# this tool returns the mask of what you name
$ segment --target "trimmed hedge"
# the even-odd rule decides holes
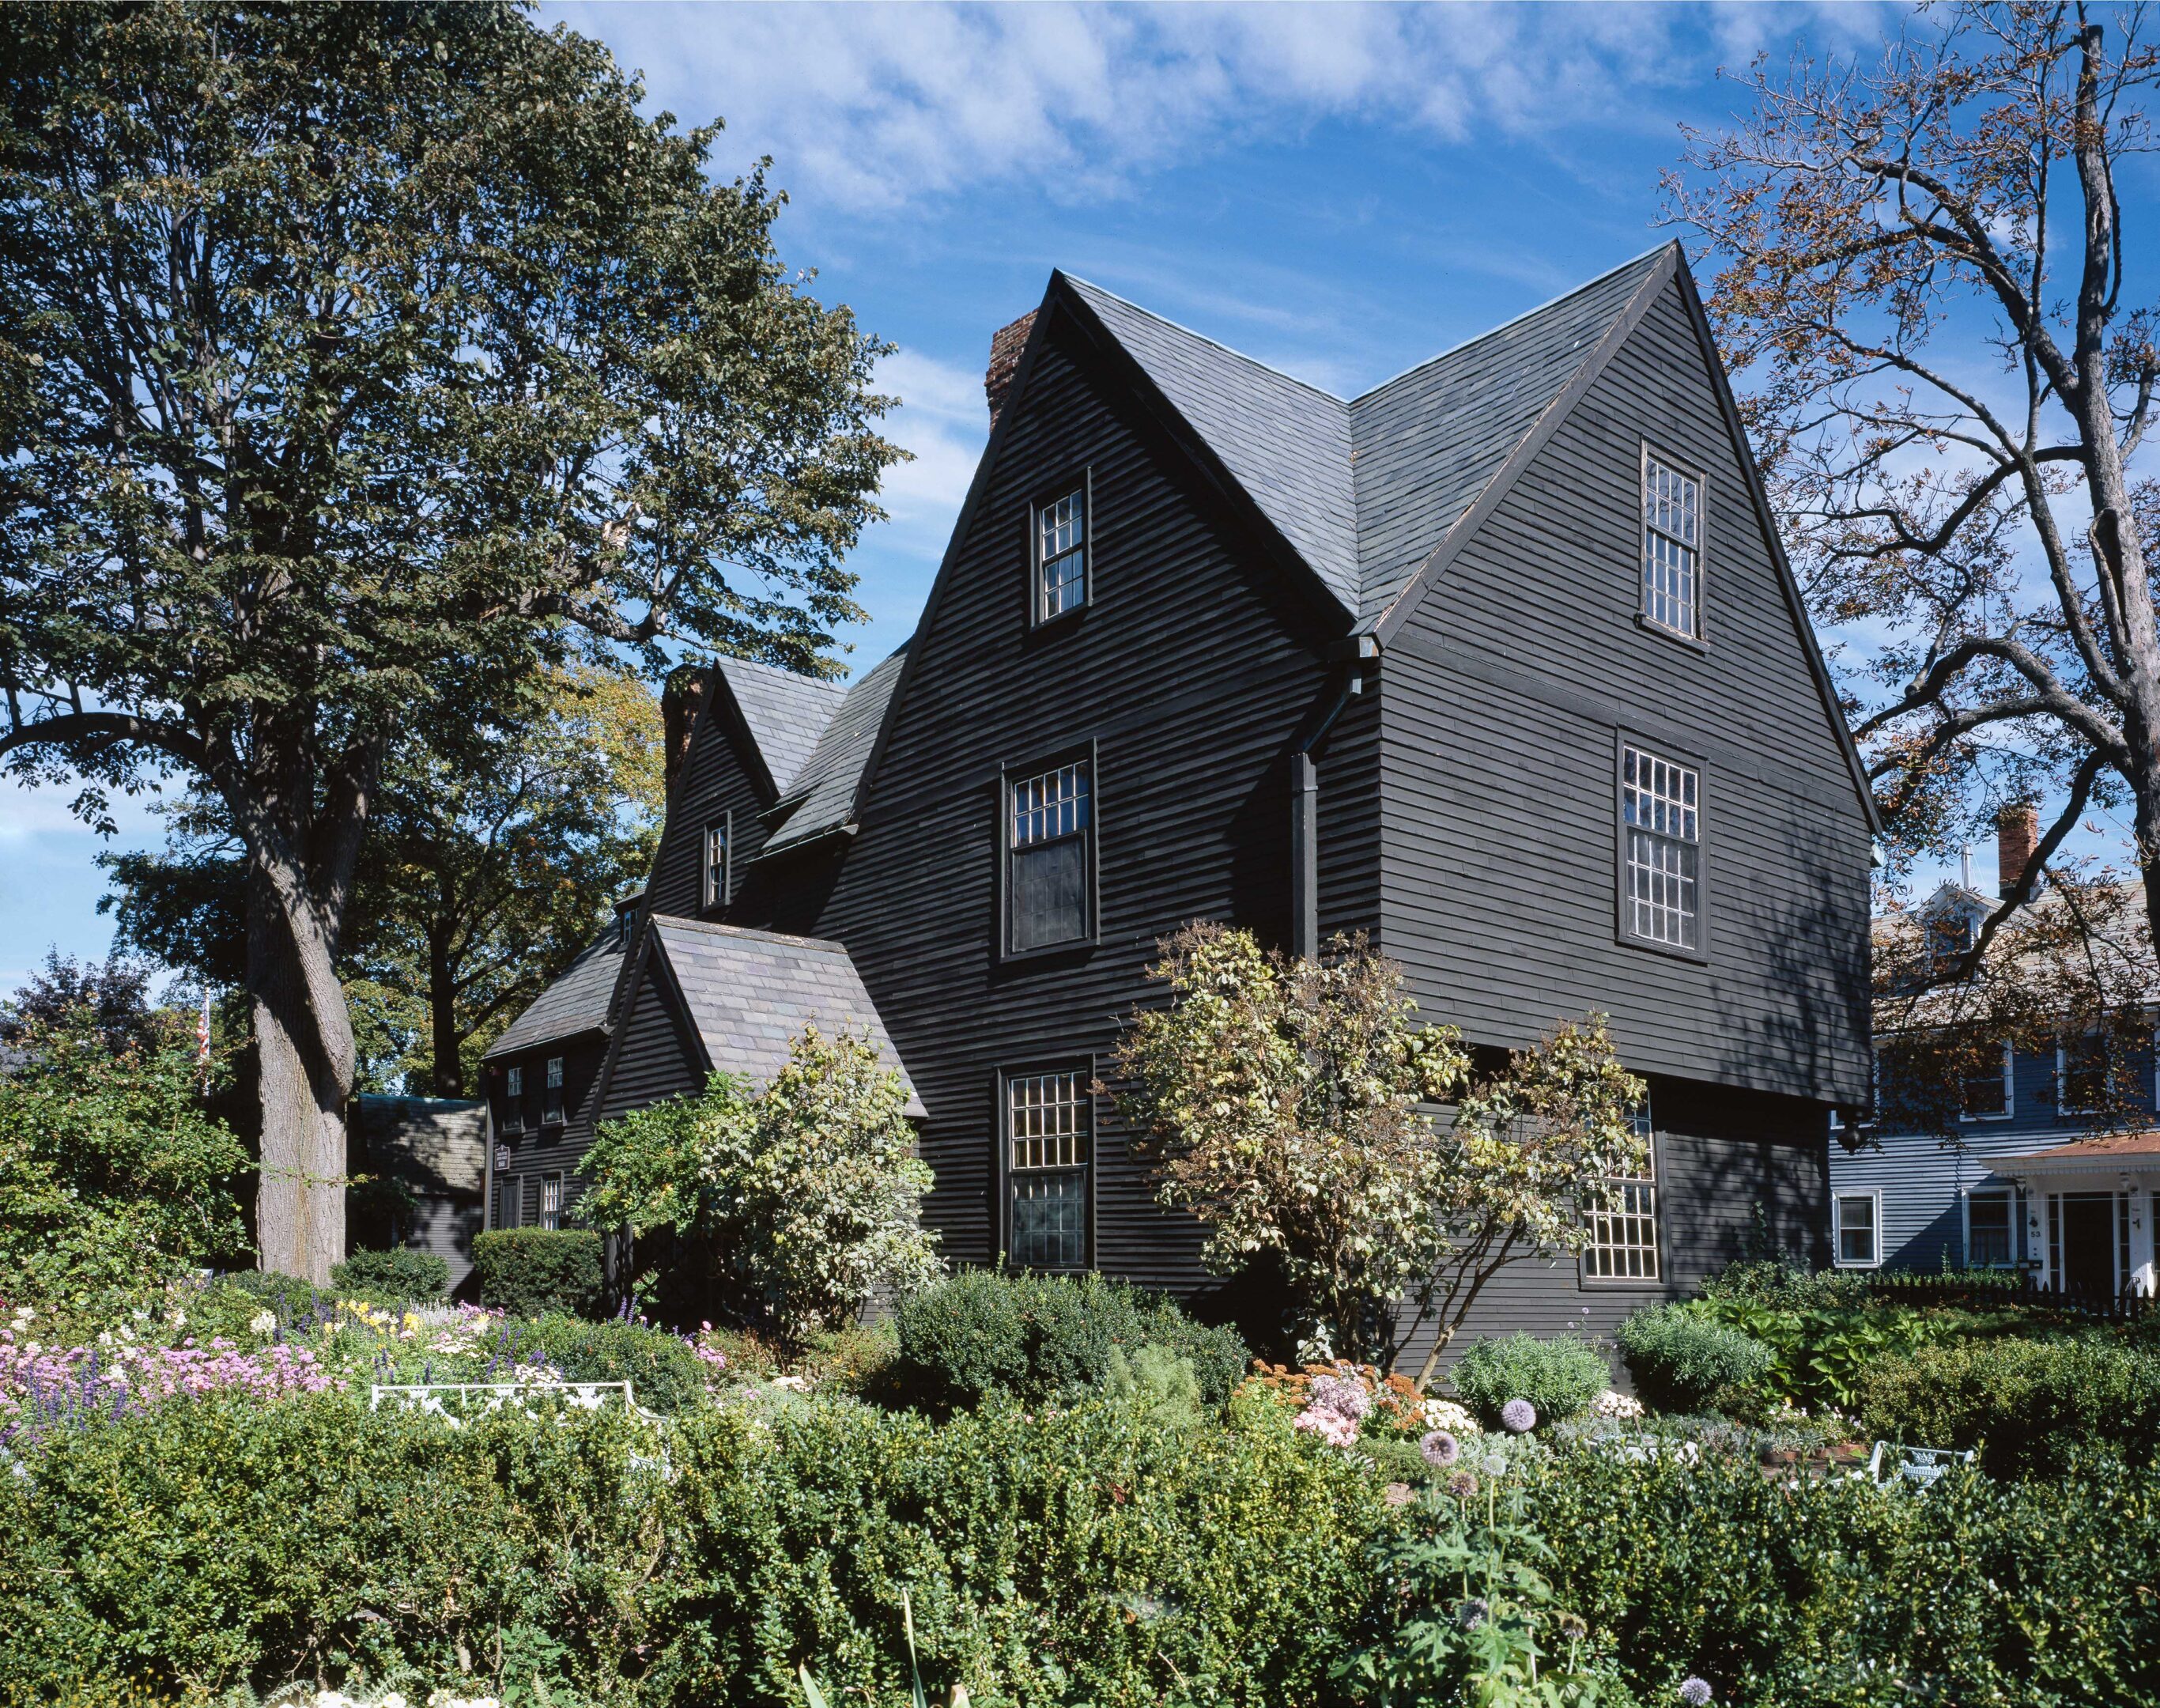
[[[933,1408],[968,1408],[999,1393],[1027,1404],[1072,1399],[1103,1386],[1114,1349],[1130,1356],[1149,1344],[1166,1347],[1192,1362],[1204,1405],[1220,1406],[1249,1367],[1249,1352],[1234,1329],[1197,1324],[1166,1295],[1093,1275],[1071,1278],[976,1270],[957,1275],[904,1300],[896,1319],[900,1352],[892,1374],[903,1389]]]
[[[2043,1340],[1999,1337],[1936,1343],[1903,1357],[1881,1358],[1861,1373],[1857,1384],[1857,1409],[1866,1429],[1876,1437],[1925,1446],[1981,1449],[1989,1469],[2000,1472],[2059,1473],[2078,1452],[2093,1451],[2120,1455],[2137,1464],[2151,1465],[2160,1451],[2160,1354],[2097,1338]]]
[[[1621,1322],[1616,1337],[1639,1395],[1649,1404],[1665,1410],[1691,1414],[1710,1409],[1722,1392],[1747,1389],[1763,1380],[1775,1358],[1772,1350],[1739,1328],[1680,1306],[1664,1305],[1635,1313]]]
[[[1524,1510],[1555,1549],[1546,1567],[1561,1604],[1578,1609],[1604,1638],[1644,1703],[1671,1702],[1679,1679],[1697,1674],[1714,1686],[1716,1701],[1773,1708],[1907,1708],[1915,1704],[2063,1708],[2160,1703],[2160,1600],[2151,1593],[2152,1561],[2160,1552],[2160,1474],[2100,1462],[2058,1480],[2008,1482],[1959,1470],[1923,1494],[1901,1485],[1878,1491],[1865,1480],[1769,1477],[1747,1459],[1635,1463],[1588,1449],[1573,1449],[1532,1470]]]
[[[592,1317],[601,1314],[605,1287],[600,1235],[593,1230],[519,1228],[485,1231],[474,1238],[472,1255],[482,1303],[517,1316],[540,1316],[553,1313]]]
[[[341,1295],[350,1292],[368,1295],[402,1303],[439,1301],[448,1295],[449,1281],[448,1261],[436,1254],[402,1247],[382,1250],[356,1250],[330,1270],[331,1286]]]
[[[1449,1373],[1462,1399],[1490,1427],[1498,1425],[1502,1408],[1511,1398],[1526,1398],[1535,1409],[1540,1425],[1560,1422],[1586,1409],[1607,1384],[1611,1374],[1604,1356],[1583,1341],[1566,1335],[1545,1339],[1519,1332],[1504,1337],[1480,1339],[1465,1352]]]
[[[959,1682],[982,1704],[1305,1703],[1320,1698],[1366,1596],[1363,1552],[1387,1517],[1370,1476],[1301,1434],[1264,1398],[1233,1402],[1228,1426],[1170,1432],[1131,1409],[1102,1402],[1030,1419],[1010,1408],[945,1423],[845,1404],[688,1412],[664,1437],[610,1409],[555,1428],[501,1416],[448,1427],[328,1398],[277,1403],[190,1402],[55,1435],[23,1477],[0,1476],[0,1676],[55,1698],[151,1700],[367,1674],[456,1680],[469,1659],[471,1690],[530,1705],[537,1673],[551,1692],[622,1705],[801,1704],[796,1666],[808,1660],[830,1700],[899,1702],[910,1694],[900,1591],[909,1588],[923,1676],[939,1701]]]

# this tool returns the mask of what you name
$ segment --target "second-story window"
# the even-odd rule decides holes
[[[1965,1119],[1995,1119],[2007,1118],[2013,1113],[2012,1088],[2012,1057],[2011,1043],[2005,1041],[2000,1047],[1999,1054],[1976,1066],[1975,1071],[1963,1077],[1961,1113]]]
[[[2096,1030],[2062,1040],[2058,1046],[2057,1110],[2062,1115],[2097,1114],[2109,1107],[2114,1087],[2113,1067],[2109,1036],[2105,1031]]]
[[[1700,482],[1645,448],[1643,458],[1643,500],[1642,615],[1649,624],[1687,639],[1700,639]]]
[[[542,1106],[542,1120],[543,1124],[560,1124],[563,1119],[563,1078],[564,1058],[559,1056],[547,1059]]]
[[[701,872],[701,908],[708,912],[724,909],[730,899],[730,818],[725,817],[705,827],[702,841]]]
[[[524,1088],[523,1069],[519,1066],[511,1066],[506,1070],[501,1125],[505,1132],[516,1133],[522,1130],[524,1118],[522,1101]]]
[[[1692,952],[1700,947],[1700,837],[1698,771],[1627,743],[1622,751],[1621,801],[1623,838],[1623,919],[1626,936],[1646,943]]]
[[[1005,949],[1015,953],[1085,940],[1091,935],[1094,832],[1091,762],[1080,760],[1008,781],[1005,811]]]
[[[1070,491],[1037,506],[1034,513],[1034,621],[1045,622],[1086,604],[1088,598],[1088,486],[1084,481]]]

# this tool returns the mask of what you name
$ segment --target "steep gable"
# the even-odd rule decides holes
[[[787,794],[847,696],[847,686],[754,662],[731,658],[719,660],[715,667],[762,760],[777,798]]]
[[[904,643],[849,690],[778,805],[785,816],[766,839],[761,859],[843,830],[853,823],[860,787],[906,662],[909,643]]]

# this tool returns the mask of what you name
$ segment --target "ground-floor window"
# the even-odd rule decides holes
[[[1649,1165],[1643,1178],[1612,1180],[1587,1207],[1591,1238],[1581,1256],[1581,1273],[1586,1281],[1656,1281],[1660,1275],[1654,1138],[1651,1139]],[[1646,1133],[1651,1119],[1646,1100],[1638,1129]]]
[[[560,1229],[563,1225],[563,1176],[559,1171],[543,1175],[540,1186],[539,1227],[548,1229]]]
[[[1834,1245],[1836,1265],[1842,1267],[1876,1267],[1881,1264],[1880,1220],[1881,1200],[1879,1192],[1839,1193],[1833,1198]]]
[[[2005,1190],[1973,1192],[1967,1200],[1966,1264],[1972,1268],[2007,1267],[2014,1262],[2013,1232],[2014,1215],[2011,1192]]]
[[[1004,1120],[1010,1191],[1010,1261],[1025,1267],[1052,1269],[1083,1269],[1088,1263],[1088,1231],[1093,1153],[1092,1069],[1076,1067],[1048,1072],[1008,1074],[1005,1081]]]

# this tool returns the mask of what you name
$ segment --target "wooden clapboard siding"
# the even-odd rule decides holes
[[[1624,1057],[1638,1069],[1814,1099],[1866,1097],[1867,822],[1767,544],[1678,283],[1669,283],[1613,361],[1406,622],[1382,663],[1382,938],[1409,968],[1420,999],[1482,1042],[1522,1044],[1565,1015],[1604,1010]],[[1616,739],[1625,727],[1659,750],[1701,761],[1707,956],[1701,963],[1617,942]],[[1687,646],[1638,626],[1640,454],[1643,439],[1705,475],[1705,648]]]
[[[595,1121],[594,1095],[607,1045],[606,1035],[595,1031],[536,1046],[532,1050],[490,1060],[487,1082],[494,1119],[492,1145],[507,1145],[511,1153],[509,1171],[525,1177],[526,1207],[520,1223],[529,1225],[537,1214],[539,1178],[547,1172],[563,1173],[565,1211],[584,1188],[577,1172],[590,1145]],[[539,1126],[548,1058],[560,1055],[564,1061],[563,1123]],[[503,1132],[505,1070],[518,1065],[523,1073],[523,1131],[513,1136]],[[494,1225],[493,1159],[490,1159],[486,1216]]]
[[[1236,522],[1164,431],[1108,373],[1103,355],[1064,311],[1053,311],[1023,392],[1009,401],[994,468],[945,567],[861,806],[861,828],[818,930],[847,944],[927,1108],[922,1151],[938,1176],[927,1212],[954,1259],[994,1257],[998,1070],[1106,1057],[1124,1016],[1151,989],[1143,976],[1160,937],[1193,918],[1238,921],[1280,943],[1290,932],[1289,752],[1300,723],[1334,680],[1320,649],[1344,621],[1319,611]],[[1023,766],[1093,742],[1100,918],[1093,947],[1019,962],[998,953],[999,768]],[[1201,1284],[1194,1224],[1157,1211],[1106,1105],[1098,1112],[1097,1263],[1114,1273],[1188,1287]],[[1321,761],[1324,916],[1330,926],[1369,926],[1377,814],[1352,797],[1351,780],[1369,776],[1375,720],[1353,705]],[[1083,469],[1092,470],[1093,604],[1079,616],[1029,631],[1027,506]]]
[[[646,896],[648,911],[679,917],[731,918],[727,910],[706,910],[702,906],[703,838],[705,828],[725,816],[730,823],[736,893],[740,894],[768,832],[760,818],[774,799],[744,750],[749,736],[716,671],[709,674],[704,699],[680,771],[671,791],[661,843],[657,850]]]

